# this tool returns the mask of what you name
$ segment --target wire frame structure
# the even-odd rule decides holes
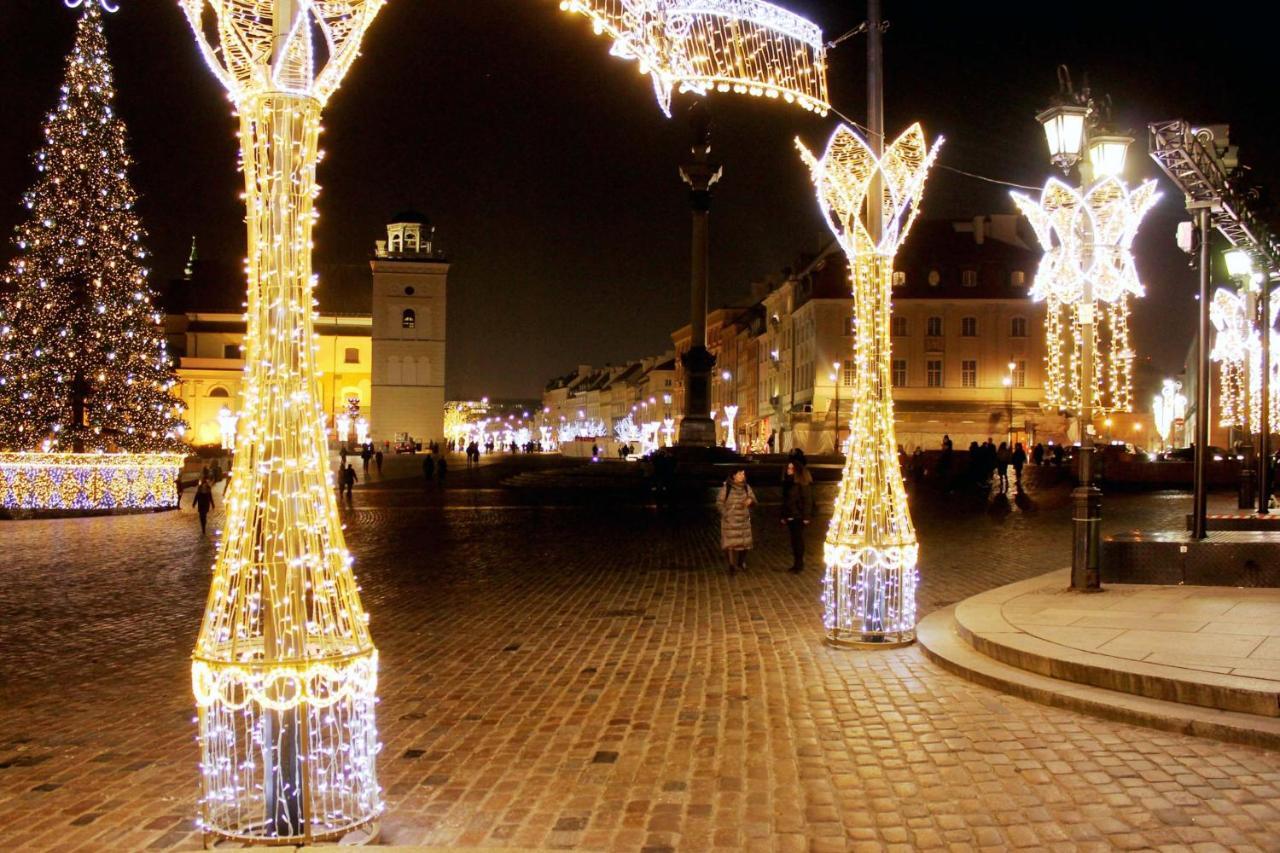
[[[915,641],[918,545],[897,456],[892,393],[890,320],[893,260],[916,216],[926,177],[939,146],[930,147],[919,123],[907,129],[879,158],[859,135],[843,124],[833,133],[821,158],[815,157],[797,140],[802,159],[809,166],[822,212],[848,258],[852,281],[854,330],[852,410],[846,447],[847,458],[824,546],[825,573],[823,591],[824,622],[828,641],[837,645],[886,647]],[[868,205],[879,202],[884,215],[879,235],[873,236],[866,221]]]
[[[1262,378],[1263,365],[1261,332],[1254,323],[1248,295],[1227,287],[1216,289],[1210,304],[1210,319],[1215,331],[1211,360],[1219,363],[1219,424],[1224,427],[1232,427],[1251,433],[1261,430]],[[1280,361],[1273,356],[1271,363],[1269,423],[1280,423]],[[1275,322],[1280,313],[1280,287],[1271,291],[1270,346],[1273,353],[1280,352],[1280,335],[1275,330]]]
[[[641,73],[650,75],[659,106],[669,118],[672,92],[731,92],[780,99],[825,116],[829,109],[826,76],[826,48],[819,26],[789,11],[761,0],[561,0],[560,9],[590,17],[595,32],[612,38],[611,55],[638,62]]]
[[[225,499],[227,514],[205,614],[193,655],[192,678],[200,725],[201,824],[207,834],[251,842],[279,844],[336,839],[376,820],[383,806],[375,769],[379,746],[375,717],[378,660],[343,536],[328,468],[324,418],[315,357],[319,347],[313,328],[311,249],[321,111],[356,56],[362,36],[384,2],[374,0],[180,0],[205,59],[227,89],[239,115],[248,227],[248,284],[243,407],[236,427],[236,470]]]
[[[1030,292],[1033,300],[1046,302],[1046,403],[1052,407],[1080,411],[1082,406],[1083,354],[1086,330],[1093,335],[1093,352],[1097,353],[1089,380],[1093,411],[1131,411],[1133,351],[1129,331],[1130,299],[1145,295],[1132,255],[1132,243],[1144,218],[1159,197],[1155,181],[1147,181],[1130,191],[1117,176],[1101,180],[1082,192],[1053,177],[1047,182],[1038,201],[1018,192],[1011,194],[1016,205],[1031,224],[1045,252]]]

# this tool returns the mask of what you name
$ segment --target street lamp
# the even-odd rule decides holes
[[[1013,408],[1012,397],[1012,390],[1013,382],[1012,375],[1010,374],[1002,378],[1002,384],[1006,393],[1007,438],[1010,445],[1012,445],[1013,434],[1012,419],[1012,412]]]
[[[1158,197],[1154,180],[1129,191],[1121,177],[1131,138],[1104,129],[1109,105],[1093,100],[1087,87],[1076,93],[1065,67],[1059,67],[1060,102],[1036,116],[1044,128],[1051,162],[1066,171],[1078,165],[1081,185],[1078,189],[1050,177],[1038,201],[1014,192],[1014,202],[1030,222],[1045,253],[1030,295],[1037,301],[1047,301],[1046,401],[1051,407],[1074,410],[1078,415],[1080,441],[1079,484],[1072,496],[1075,502],[1072,589],[1095,591],[1100,589],[1099,554],[1101,491],[1093,484],[1093,418],[1098,412],[1129,411],[1133,355],[1128,332],[1128,297],[1144,295],[1130,248],[1138,228]]]

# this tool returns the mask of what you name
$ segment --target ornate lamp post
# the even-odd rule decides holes
[[[824,217],[848,257],[853,289],[854,342],[852,398],[859,403],[852,408],[846,461],[825,544],[824,619],[828,642],[836,645],[881,647],[914,642],[918,548],[897,456],[890,369],[890,313],[893,260],[914,219],[927,173],[939,148],[930,148],[918,123],[907,130],[878,157],[868,143],[844,124],[833,133],[821,158],[816,157],[797,141],[802,157],[810,169]]]
[[[1130,249],[1140,223],[1158,197],[1155,181],[1146,182],[1130,192],[1120,177],[1131,138],[1102,131],[1104,104],[1093,101],[1087,88],[1076,94],[1064,67],[1058,71],[1065,101],[1037,115],[1045,131],[1051,162],[1066,171],[1078,165],[1082,186],[1077,190],[1053,177],[1047,182],[1038,202],[1016,192],[1012,198],[1034,229],[1045,252],[1031,292],[1034,299],[1047,302],[1046,404],[1077,412],[1079,427],[1079,485],[1072,494],[1075,502],[1072,589],[1100,590],[1099,551],[1101,492],[1093,482],[1094,415],[1115,410],[1129,411],[1133,355],[1128,334],[1128,298],[1144,295]]]
[[[200,715],[201,825],[208,834],[249,842],[304,843],[344,836],[375,821],[383,806],[375,769],[379,745],[375,722],[377,656],[346,549],[326,463],[324,417],[314,354],[318,349],[313,328],[311,248],[321,110],[356,58],[362,38],[384,0],[180,0],[203,56],[234,102],[239,118],[248,225],[248,282],[244,404],[237,435],[238,466],[227,496],[227,518],[204,619],[193,656],[193,687]],[[317,34],[326,41],[322,52],[312,43]]]

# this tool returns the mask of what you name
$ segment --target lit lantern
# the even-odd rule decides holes
[[[1102,135],[1096,134],[1089,137],[1088,152],[1094,178],[1118,177],[1123,174],[1128,149],[1133,141],[1131,137],[1120,135]]]
[[[1079,161],[1084,147],[1086,120],[1090,112],[1088,106],[1072,104],[1052,106],[1035,117],[1043,125],[1051,161],[1066,172]]]

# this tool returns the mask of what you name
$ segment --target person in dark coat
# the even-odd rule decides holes
[[[374,454],[374,459],[378,475],[381,476],[384,457],[382,450],[377,450]]]
[[[435,470],[435,459],[433,454],[428,453],[423,460],[422,466],[425,485],[429,487],[434,484]]]
[[[1006,442],[1001,442],[996,453],[996,460],[995,469],[998,475],[999,484],[1001,493],[1008,491],[1008,468],[1012,460],[1012,454]]]
[[[193,500],[193,506],[198,512],[202,535],[206,535],[208,514],[214,507],[212,482],[207,476],[203,476],[197,486]]]
[[[348,464],[342,474],[342,490],[346,497],[348,505],[351,505],[353,501],[353,487],[357,480],[357,476],[352,464]]]
[[[1022,487],[1022,476],[1023,468],[1027,462],[1027,454],[1022,442],[1017,442],[1011,458],[1011,463],[1014,469],[1015,475],[1015,482],[1020,492]]]
[[[747,483],[745,469],[737,468],[717,495],[717,504],[721,517],[721,542],[727,558],[730,574],[734,574],[739,567],[745,569],[747,552],[753,547],[751,509],[756,503],[754,492]]]
[[[446,457],[442,455],[438,461],[436,466],[438,479],[441,487],[443,488],[446,479],[447,471],[447,461]]]
[[[813,511],[812,477],[805,466],[792,461],[787,463],[782,486],[782,521],[787,527],[789,531],[794,564],[788,570],[794,574],[803,571],[805,547],[804,536],[805,529],[812,521]]]

